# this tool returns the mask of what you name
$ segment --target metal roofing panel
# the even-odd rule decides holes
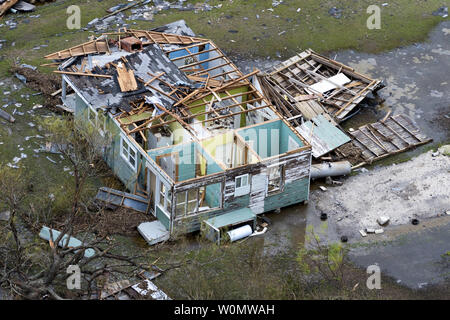
[[[255,220],[256,216],[250,208],[243,208],[237,210],[222,214],[209,219],[205,221],[205,222],[214,227],[218,229],[222,228],[222,227],[235,225],[241,223],[248,221]]]
[[[350,141],[351,140],[347,135],[332,124],[322,115],[319,115],[310,121],[305,122],[300,126],[296,127],[296,129],[312,146],[312,153],[315,158],[317,158],[325,154]],[[314,122],[314,128],[311,135],[312,121]]]

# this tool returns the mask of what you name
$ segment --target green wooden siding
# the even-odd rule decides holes
[[[283,191],[280,193],[269,196],[265,198],[264,203],[264,210],[265,212],[288,206],[294,204],[307,200],[309,196],[309,177],[308,177],[285,185]]]

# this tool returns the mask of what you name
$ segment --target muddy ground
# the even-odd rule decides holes
[[[375,107],[371,106],[363,107],[358,115],[344,123],[345,128],[356,128],[363,124],[381,119],[390,108],[394,115],[402,113],[412,117],[425,134],[434,139],[432,147],[449,142],[450,126],[450,104],[450,81],[447,74],[450,69],[450,21],[444,21],[431,32],[427,41],[379,54],[362,53],[350,50],[338,51],[330,56],[372,77],[384,79],[387,87],[379,92],[385,103]],[[450,225],[446,216],[422,221],[418,227],[409,224],[385,227],[385,233],[376,237],[358,238],[359,226],[352,229],[339,228],[339,224],[330,217],[328,223],[328,240],[337,241],[343,233],[350,236],[352,261],[363,267],[376,263],[387,273],[404,284],[414,288],[424,283],[441,283],[447,272],[436,266],[442,261],[442,254],[449,250]],[[71,178],[67,162],[54,155],[35,152],[44,142],[35,123],[38,116],[55,116],[44,108],[32,109],[46,102],[41,96],[34,96],[34,91],[23,89],[23,85],[15,79],[0,79],[2,106],[10,113],[14,112],[17,119],[15,125],[1,121],[0,138],[0,162],[7,163],[24,154],[29,155],[18,162],[29,170],[47,172],[43,178],[39,174],[35,180],[50,188],[44,191],[64,197],[64,183]],[[355,190],[363,175],[342,179],[344,186],[330,189],[328,194],[316,188],[322,181],[312,184],[311,199],[308,205],[298,205],[282,209],[280,213],[266,214],[272,221],[265,236],[247,241],[263,241],[266,253],[301,247],[305,242],[305,228],[311,225],[318,229],[322,223],[319,218],[322,199],[341,193],[343,189]],[[18,29],[4,32],[15,33],[6,37],[8,46],[17,39],[17,47],[12,56],[21,56],[26,62],[37,65],[43,61],[39,58],[53,47],[67,47],[66,37],[70,38],[71,42],[85,40],[86,36],[82,32],[59,35],[60,30],[46,30],[41,38],[29,39],[30,33],[27,28],[39,24],[33,20],[29,23],[19,24]],[[369,167],[369,175],[378,180],[385,171],[396,170],[400,164],[393,168],[392,163],[406,161],[429,150],[430,144],[385,160]],[[271,58],[257,58],[251,59],[231,56],[244,71],[251,71],[254,66],[264,70],[277,62]],[[141,252],[148,247],[139,236],[130,237],[116,236],[117,242],[125,252]],[[404,163],[403,170],[400,174],[406,186],[408,181],[415,182],[409,175],[416,172],[420,161],[413,160]],[[230,42],[231,33],[225,32],[225,36],[210,34],[226,52],[229,44],[237,52],[240,41]],[[320,52],[319,44],[311,40],[310,44],[302,43],[294,44],[290,50],[309,47]],[[414,208],[426,212],[434,205],[429,201],[417,202]],[[351,201],[349,205],[353,211],[365,211],[367,204]],[[414,197],[426,198],[428,190],[422,185],[414,191]],[[42,50],[22,50],[28,46],[28,39],[33,45],[42,45]],[[10,68],[9,59],[0,60],[3,71]],[[93,11],[92,16],[83,16],[83,23],[101,14]],[[56,4],[42,11],[43,17],[47,14],[55,15],[50,11]],[[273,57],[277,55],[273,45],[267,53]],[[445,187],[449,184],[445,177],[437,177]],[[237,12],[233,18],[222,18],[231,23],[238,17]],[[28,36],[22,40],[14,37],[20,33]],[[265,48],[268,44],[262,41],[258,47]],[[263,32],[268,39],[269,32],[262,27]],[[323,34],[322,30],[310,30],[317,34]],[[52,41],[48,49],[43,41]],[[270,31],[276,36],[280,30],[275,29]],[[338,43],[324,49],[340,47]],[[201,28],[194,28],[195,32],[202,32]],[[448,175],[443,168],[439,173]],[[164,20],[173,19],[168,15]],[[244,34],[244,26],[239,34]],[[258,39],[252,41],[253,47]],[[440,198],[444,204],[446,198]],[[102,185],[98,182],[95,187]],[[53,163],[48,158],[57,162]]]
[[[359,113],[343,124],[345,128],[357,128],[365,123],[379,120],[391,109],[393,115],[404,114],[412,118],[425,134],[434,139],[432,143],[384,160],[368,167],[368,172],[342,179],[344,185],[340,187],[330,187],[326,193],[317,188],[324,180],[313,183],[308,206],[300,205],[282,209],[280,213],[272,213],[267,215],[273,222],[269,231],[264,237],[268,252],[283,250],[288,247],[304,245],[306,226],[312,225],[317,229],[322,223],[319,218],[321,211],[329,214],[327,237],[329,241],[339,241],[342,235],[348,236],[351,242],[364,242],[365,246],[352,245],[351,259],[362,267],[377,263],[381,269],[405,285],[414,288],[425,287],[425,283],[432,284],[441,283],[448,275],[448,265],[441,265],[443,256],[449,249],[450,221],[448,217],[437,218],[450,208],[449,180],[450,158],[442,154],[437,157],[432,156],[433,151],[420,155],[429,149],[450,142],[450,81],[446,70],[450,70],[450,21],[444,21],[432,31],[427,42],[396,49],[382,54],[367,54],[349,50],[335,53],[330,56],[372,77],[383,79],[387,87],[378,93],[386,102],[376,107],[365,106]],[[376,219],[382,213],[392,218],[391,225],[384,228],[384,235],[370,235],[366,238],[360,237],[359,228],[377,226]],[[251,61],[241,60],[238,65],[249,70],[255,67],[267,69],[277,61],[260,59]],[[418,227],[410,228],[410,221],[414,217],[427,220]],[[397,228],[404,228],[404,232],[398,235]],[[437,219],[438,223],[429,223]]]

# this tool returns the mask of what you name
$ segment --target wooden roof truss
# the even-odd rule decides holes
[[[367,94],[370,90],[375,90],[381,81],[371,79],[365,76],[355,72],[352,68],[343,65],[338,62],[320,55],[310,50],[308,50],[293,57],[282,64],[267,76],[267,80],[273,89],[270,95],[272,96],[277,94],[289,102],[291,106],[296,104],[297,102],[312,99],[318,99],[324,106],[326,111],[339,122],[343,120],[353,109]],[[336,88],[324,93],[319,92],[310,86],[322,81],[328,81],[329,78],[343,72],[351,81],[344,85],[340,85],[336,84]],[[296,109],[292,107],[288,109],[295,110]],[[277,100],[282,100],[279,96]]]

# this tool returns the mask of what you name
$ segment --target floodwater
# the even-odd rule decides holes
[[[359,72],[374,78],[383,79],[386,87],[377,93],[385,102],[377,106],[363,105],[360,112],[343,124],[344,128],[356,128],[368,122],[374,122],[384,117],[388,111],[392,109],[392,115],[403,114],[409,116],[427,136],[433,138],[433,143],[449,143],[450,131],[450,79],[449,75],[450,65],[450,21],[444,21],[431,32],[427,42],[400,48],[380,54],[361,53],[349,50],[332,53],[330,57],[350,66]],[[450,250],[450,223],[443,222],[439,226],[412,233],[408,231],[401,237],[383,245],[366,246],[351,248],[350,255],[352,261],[364,268],[372,264],[378,264],[382,271],[391,276],[399,282],[412,288],[420,288],[430,284],[441,283],[449,273],[448,266],[442,264],[442,254]],[[313,226],[316,232],[323,223],[319,220],[320,213],[312,202],[306,205],[297,205],[282,209],[280,213],[265,214],[273,221],[264,237],[264,242],[268,253],[289,248],[297,248],[305,243],[305,234],[307,226]],[[237,65],[245,71],[250,71],[255,67],[264,70],[278,62],[270,60],[258,60],[246,61],[238,61]],[[331,241],[340,241],[340,236],[332,223],[327,223],[324,239]],[[408,151],[406,155],[413,156],[424,151],[425,145],[414,150]],[[312,192],[320,199],[320,192],[312,183]]]

